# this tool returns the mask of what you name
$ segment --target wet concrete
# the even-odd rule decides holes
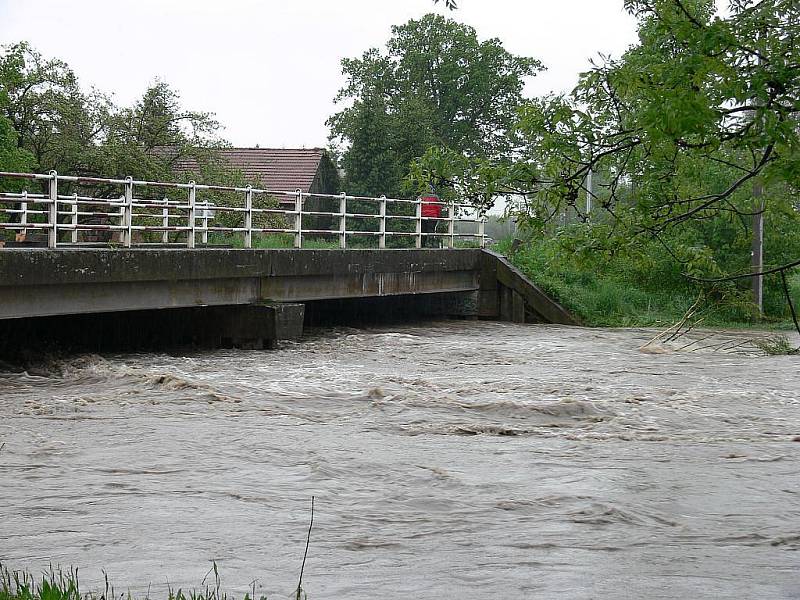
[[[0,254],[0,320],[79,314],[255,304],[263,301],[290,302],[410,295],[475,292],[479,295],[476,307],[476,316],[526,321],[526,311],[537,321],[576,324],[573,317],[497,254],[475,249],[453,250],[310,250],[296,249],[247,250],[217,248],[213,249],[125,249],[3,250]],[[516,311],[505,310],[501,297],[512,298]]]

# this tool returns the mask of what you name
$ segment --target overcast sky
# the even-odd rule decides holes
[[[360,56],[367,48],[383,45],[390,35],[390,27],[435,10],[475,27],[480,38],[499,37],[510,52],[540,58],[549,70],[531,81],[525,91],[530,95],[569,90],[597,52],[619,56],[635,39],[634,21],[623,10],[621,0],[459,0],[459,9],[452,12],[425,0],[0,0],[0,41],[4,44],[26,39],[47,56],[62,58],[72,67],[83,84],[112,93],[117,103],[130,104],[158,77],[179,90],[185,108],[214,112],[225,128],[223,136],[236,146],[311,147],[327,145],[326,119],[336,110],[332,100],[344,81],[339,64],[342,57]]]

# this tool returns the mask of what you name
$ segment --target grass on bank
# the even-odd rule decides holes
[[[132,593],[118,594],[105,573],[103,592],[81,592],[77,567],[66,570],[52,566],[38,578],[26,571],[12,571],[0,561],[0,600],[132,600]],[[212,560],[212,567],[200,583],[205,587],[184,592],[180,587],[176,590],[169,586],[165,600],[236,600],[235,596],[229,595],[221,589],[221,581],[217,563]],[[311,496],[311,504],[310,519],[297,587],[292,594],[294,600],[307,600],[307,595],[303,586],[303,576],[309,549],[314,521],[314,511],[315,497]],[[266,595],[256,595],[256,581],[251,582],[251,589],[243,596],[242,600],[268,600]],[[213,574],[213,586],[205,585]],[[149,590],[144,600],[150,600]],[[1,452],[5,444],[0,444]]]
[[[511,254],[511,240],[504,240],[495,245],[494,250],[510,256],[512,262],[546,292],[579,317],[586,325],[617,327],[661,327],[670,325],[682,318],[704,290],[705,295],[699,315],[703,327],[793,329],[788,307],[780,290],[765,287],[765,300],[766,317],[759,319],[755,313],[747,289],[730,285],[723,289],[709,289],[688,280],[668,257],[658,258],[639,264],[627,257],[598,260],[587,264],[559,246],[558,241],[551,239],[529,240]],[[796,275],[790,281],[790,290],[796,307],[800,307],[800,276]]]
[[[51,567],[39,577],[24,571],[12,571],[0,563],[0,600],[133,600],[130,592],[120,593],[110,584],[106,575],[103,591],[82,591],[80,586],[77,568],[66,570]],[[214,586],[205,585],[201,588],[187,591],[169,588],[163,600],[237,600],[234,596],[228,594],[221,589],[219,573],[215,562],[209,575],[213,574]],[[252,589],[243,596],[241,600],[268,600],[264,595],[256,596],[255,584],[252,584]],[[306,597],[301,589],[297,597]],[[145,599],[150,599],[149,591]]]

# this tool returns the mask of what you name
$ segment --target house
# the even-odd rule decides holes
[[[254,187],[276,192],[285,192],[289,194],[274,194],[283,202],[293,202],[293,193],[298,189],[305,193],[334,194],[338,192],[339,178],[335,164],[326,150],[319,148],[221,148],[214,151],[215,157],[226,166],[241,172],[246,182]],[[197,171],[197,164],[194,159],[181,158],[173,166],[175,173]]]
[[[285,148],[225,148],[218,151],[220,158],[243,173],[247,181],[258,182],[267,189],[278,191],[294,191],[298,189],[306,193],[332,194],[338,192],[338,174],[335,166],[326,150],[318,148],[303,149]]]

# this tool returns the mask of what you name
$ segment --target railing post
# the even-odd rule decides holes
[[[28,194],[27,190],[23,190],[22,195],[20,222],[20,225],[23,227],[20,231],[23,242],[27,236],[27,229],[23,226],[27,225],[27,198]]]
[[[167,229],[169,226],[169,199],[165,196],[163,200],[165,206],[162,209],[162,227],[164,228],[162,232],[162,244],[169,244],[169,233]]]
[[[485,226],[486,218],[485,216],[481,216],[478,223],[478,232],[480,247],[485,249]]]
[[[124,194],[117,199],[120,204],[118,211],[119,215],[117,222],[117,226],[122,228],[125,224],[125,199]],[[124,230],[119,230],[119,241],[124,243],[125,234]],[[112,236],[114,235],[112,232]]]
[[[48,220],[48,248],[56,248],[58,239],[57,222],[58,213],[57,209],[58,203],[58,178],[57,171],[50,170],[49,191]]]
[[[208,242],[208,230],[209,210],[208,208],[209,204],[207,200],[201,203],[202,209],[202,224],[201,243],[207,246]]]
[[[245,227],[244,248],[252,248],[252,217],[253,213],[252,198],[253,200],[252,191],[252,185],[247,186],[245,201]]]
[[[418,197],[416,201],[416,234],[415,241],[416,239],[415,248],[422,248],[422,202],[421,197]]]
[[[386,216],[387,200],[385,195],[380,196],[379,218],[380,216],[379,229],[380,234],[379,237],[379,248],[384,249],[386,246]]]
[[[302,248],[302,193],[300,189],[297,189],[295,193],[295,228],[294,248]]]
[[[132,243],[133,206],[133,180],[131,176],[125,177],[124,198],[124,216],[123,220],[124,232],[123,243],[124,247],[131,247]]]
[[[346,223],[347,201],[347,197],[345,192],[340,193],[340,202],[339,211],[340,215],[339,224],[339,245],[342,249],[346,248]]]
[[[454,224],[455,220],[455,201],[451,200],[449,208],[448,234],[449,236],[449,248],[452,249],[455,247]]]
[[[71,237],[71,244],[77,244],[78,240],[78,231],[77,227],[78,223],[78,196],[77,192],[73,194],[73,200],[71,210],[71,222],[72,226]]]
[[[187,248],[195,248],[196,222],[196,184],[193,180],[189,182],[188,207],[188,214],[187,218],[189,231],[188,230],[187,243]]]

